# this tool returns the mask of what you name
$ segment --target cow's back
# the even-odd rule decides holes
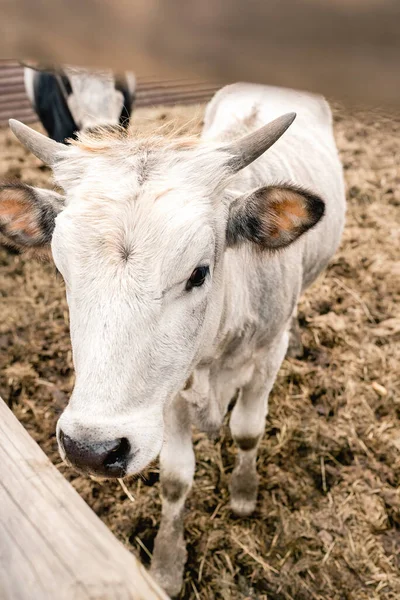
[[[268,122],[287,112],[298,111],[297,124],[324,126],[331,127],[332,123],[331,111],[327,102],[323,97],[294,90],[257,84],[241,83],[226,86],[217,92],[207,106],[204,119],[203,136],[208,137],[216,137],[222,132],[233,131],[256,110],[260,121]]]
[[[259,186],[281,183],[291,183],[318,193],[326,203],[326,214],[313,230],[306,234],[279,256],[280,263],[292,270],[294,285],[300,271],[302,289],[308,286],[326,265],[338,246],[343,227],[345,210],[345,195],[342,169],[333,135],[331,110],[323,97],[292,90],[254,84],[239,83],[228,86],[217,93],[208,105],[205,116],[203,135],[205,139],[228,141],[245,134],[288,112],[297,112],[297,118],[286,133],[261,157],[237,175],[231,187],[244,192]]]

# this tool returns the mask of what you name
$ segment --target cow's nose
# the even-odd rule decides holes
[[[60,431],[59,438],[60,442],[64,449],[67,460],[74,466],[83,471],[105,477],[123,477],[126,473],[127,465],[130,452],[130,444],[127,438],[121,438],[113,441],[95,442],[79,441],[72,438]]]

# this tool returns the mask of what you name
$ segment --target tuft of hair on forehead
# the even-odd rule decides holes
[[[182,131],[183,127],[178,128],[172,127],[168,124],[164,124],[147,135],[139,134],[133,127],[127,131],[124,127],[117,125],[112,125],[98,126],[80,131],[75,139],[68,140],[71,146],[74,146],[83,151],[93,153],[105,153],[116,148],[120,148],[121,144],[128,141],[131,145],[136,142],[138,149],[155,150],[178,150],[195,149],[200,143],[200,138],[196,135],[182,135]]]
[[[131,127],[127,132],[123,127],[100,127],[79,131],[76,139],[71,140],[65,155],[65,160],[59,162],[53,166],[54,179],[59,186],[70,193],[85,181],[85,174],[89,175],[86,184],[90,184],[90,177],[94,175],[89,166],[93,159],[102,161],[102,172],[106,173],[108,168],[121,167],[123,174],[137,175],[136,183],[140,186],[145,182],[151,184],[151,178],[164,180],[161,184],[170,187],[173,180],[178,187],[183,180],[186,185],[191,185],[193,189],[207,188],[207,193],[211,194],[218,191],[232,174],[225,152],[221,152],[220,142],[204,139],[197,135],[188,135],[187,127],[177,127],[168,122],[146,133],[140,132]],[[96,174],[96,185],[102,185],[102,178]],[[114,162],[107,165],[109,159]]]
[[[67,140],[71,146],[74,146],[81,150],[88,152],[106,152],[114,146],[127,138],[126,130],[122,126],[116,125],[109,125],[101,126],[102,125],[86,129],[78,132],[76,138]]]

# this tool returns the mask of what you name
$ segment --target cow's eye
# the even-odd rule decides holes
[[[203,285],[205,281],[206,277],[209,272],[209,266],[200,266],[193,271],[191,275],[186,284],[186,290],[189,291],[194,287],[199,287]]]

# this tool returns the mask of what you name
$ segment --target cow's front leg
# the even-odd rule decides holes
[[[258,489],[258,477],[256,465],[258,446],[263,434],[265,426],[265,420],[268,410],[268,398],[277,374],[286,352],[288,343],[288,334],[285,333],[273,349],[269,349],[268,353],[257,360],[251,382],[243,388],[233,409],[230,421],[230,427],[233,439],[238,447],[238,453],[230,484],[231,500],[231,508],[238,516],[248,516],[253,512],[256,506]]]
[[[187,555],[184,537],[184,526],[183,517],[185,500],[192,486],[195,464],[194,454],[192,445],[191,426],[187,402],[179,395],[173,402],[166,415],[166,437],[160,457],[162,512],[160,527],[155,540],[151,570],[152,574],[156,580],[171,597],[177,595],[182,587],[184,567]]]

